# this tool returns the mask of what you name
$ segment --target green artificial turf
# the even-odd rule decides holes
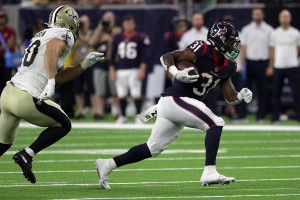
[[[11,158],[14,152],[29,145],[39,134],[42,129],[29,129],[21,128],[14,145],[7,153],[0,158],[0,199],[77,199],[81,198],[102,199],[241,199],[285,199],[300,199],[300,137],[300,132],[258,131],[223,131],[217,163],[219,173],[235,177],[237,181],[228,185],[215,185],[208,187],[202,187],[199,181],[204,163],[204,153],[187,153],[186,150],[204,150],[204,132],[192,130],[185,130],[168,149],[181,151],[176,154],[166,154],[134,164],[122,167],[110,175],[111,190],[104,190],[99,188],[97,174],[94,167],[94,160],[100,157],[109,158],[117,154],[104,155],[99,153],[109,151],[124,151],[132,146],[146,142],[151,130],[112,130],[90,129],[74,129],[63,139],[39,154],[34,158],[33,167],[37,180],[37,184],[31,184],[25,180],[18,167]]]

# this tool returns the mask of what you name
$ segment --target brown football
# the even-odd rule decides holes
[[[178,70],[183,70],[190,67],[194,67],[194,70],[189,71],[189,75],[199,75],[199,73],[197,69],[193,63],[186,61],[177,61],[175,64]]]

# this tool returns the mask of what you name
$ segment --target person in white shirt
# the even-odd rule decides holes
[[[267,81],[266,70],[269,64],[269,52],[270,38],[273,28],[264,21],[264,11],[260,8],[254,8],[252,11],[252,17],[253,21],[242,29],[241,40],[243,44],[241,46],[241,63],[242,65],[246,62],[246,68],[243,66],[241,66],[242,70],[246,73],[246,87],[251,88],[253,81],[257,81],[258,99],[258,110],[256,114],[256,118],[257,122],[261,122],[265,118],[266,96],[266,90]],[[242,109],[239,114],[237,122],[247,122],[246,116],[247,112],[246,108],[246,104],[241,104]]]
[[[199,13],[195,13],[193,14],[192,23],[193,27],[185,33],[183,35],[179,43],[179,49],[184,49],[190,44],[196,40],[201,40],[205,41],[207,40],[207,36],[208,30],[204,25],[204,19],[203,14]]]
[[[270,64],[267,70],[267,76],[273,76],[273,113],[272,122],[276,122],[279,121],[280,109],[280,100],[281,96],[282,88],[284,84],[284,79],[288,79],[289,85],[292,91],[296,113],[297,121],[300,122],[300,101],[298,80],[299,80],[298,56],[300,51],[300,31],[290,25],[292,17],[288,10],[282,10],[279,15],[280,26],[273,32],[271,36],[270,53]]]

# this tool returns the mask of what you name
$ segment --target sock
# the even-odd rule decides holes
[[[11,144],[6,144],[0,143],[0,156],[1,156],[13,145]]]
[[[27,154],[31,156],[33,158],[35,156],[35,152],[30,148],[28,146],[25,150]]]
[[[112,157],[111,159],[108,159],[108,163],[106,164],[108,164],[108,168],[112,170],[116,168],[117,168],[117,166],[115,161]]]
[[[217,127],[213,127],[208,130],[207,129],[205,140],[206,155],[206,159],[205,166],[212,165],[216,165],[216,158],[219,146],[220,139],[223,127],[221,126],[215,126]]]
[[[138,114],[141,113],[142,105],[143,101],[140,99],[136,100],[134,100],[135,105],[136,109],[136,113]]]
[[[207,174],[216,173],[217,172],[216,167],[215,165],[207,165],[209,166],[205,166],[204,169],[203,174]]]
[[[148,143],[146,143],[133,147],[130,149],[125,153],[120,155],[113,158],[118,168],[119,167],[128,164],[137,162],[143,160],[147,158],[152,157],[152,155],[147,144]]]
[[[63,127],[49,127],[41,133],[37,139],[28,147],[36,154],[40,151],[53,144],[59,140],[63,137],[70,131],[71,127],[67,128],[67,129]]]
[[[121,114],[121,115],[125,117],[126,115],[127,100],[125,99],[120,99]]]

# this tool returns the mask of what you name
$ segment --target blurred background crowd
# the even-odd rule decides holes
[[[266,121],[274,123],[290,119],[300,122],[299,70],[300,34],[298,30],[300,26],[298,10],[300,6],[297,0],[276,0],[272,1],[264,0],[88,0],[68,1],[36,0],[32,1],[22,0],[2,0],[2,8],[0,12],[0,93],[4,87],[6,83],[17,70],[17,66],[8,67],[6,63],[5,54],[8,48],[12,52],[23,52],[28,46],[32,37],[37,33],[47,27],[44,23],[47,19],[49,12],[55,5],[66,4],[73,5],[80,15],[81,26],[79,38],[75,44],[65,65],[69,66],[79,63],[91,50],[105,53],[106,58],[104,62],[98,63],[73,81],[65,84],[56,86],[57,91],[53,100],[59,103],[70,118],[94,120],[116,121],[116,123],[127,123],[127,116],[134,116],[143,109],[156,103],[161,92],[172,85],[173,76],[166,73],[159,63],[159,56],[167,52],[184,48],[195,40],[206,40],[208,29],[215,21],[224,21],[234,25],[239,29],[242,45],[240,54],[237,60],[237,71],[232,81],[238,91],[244,87],[250,88],[254,93],[254,100],[248,105],[243,103],[235,107],[226,104],[218,87],[211,90],[204,100],[208,107],[216,114],[226,116],[236,123],[248,123],[249,115],[259,123]],[[136,118],[134,123],[141,123]],[[1,38],[5,41],[3,45]]]

